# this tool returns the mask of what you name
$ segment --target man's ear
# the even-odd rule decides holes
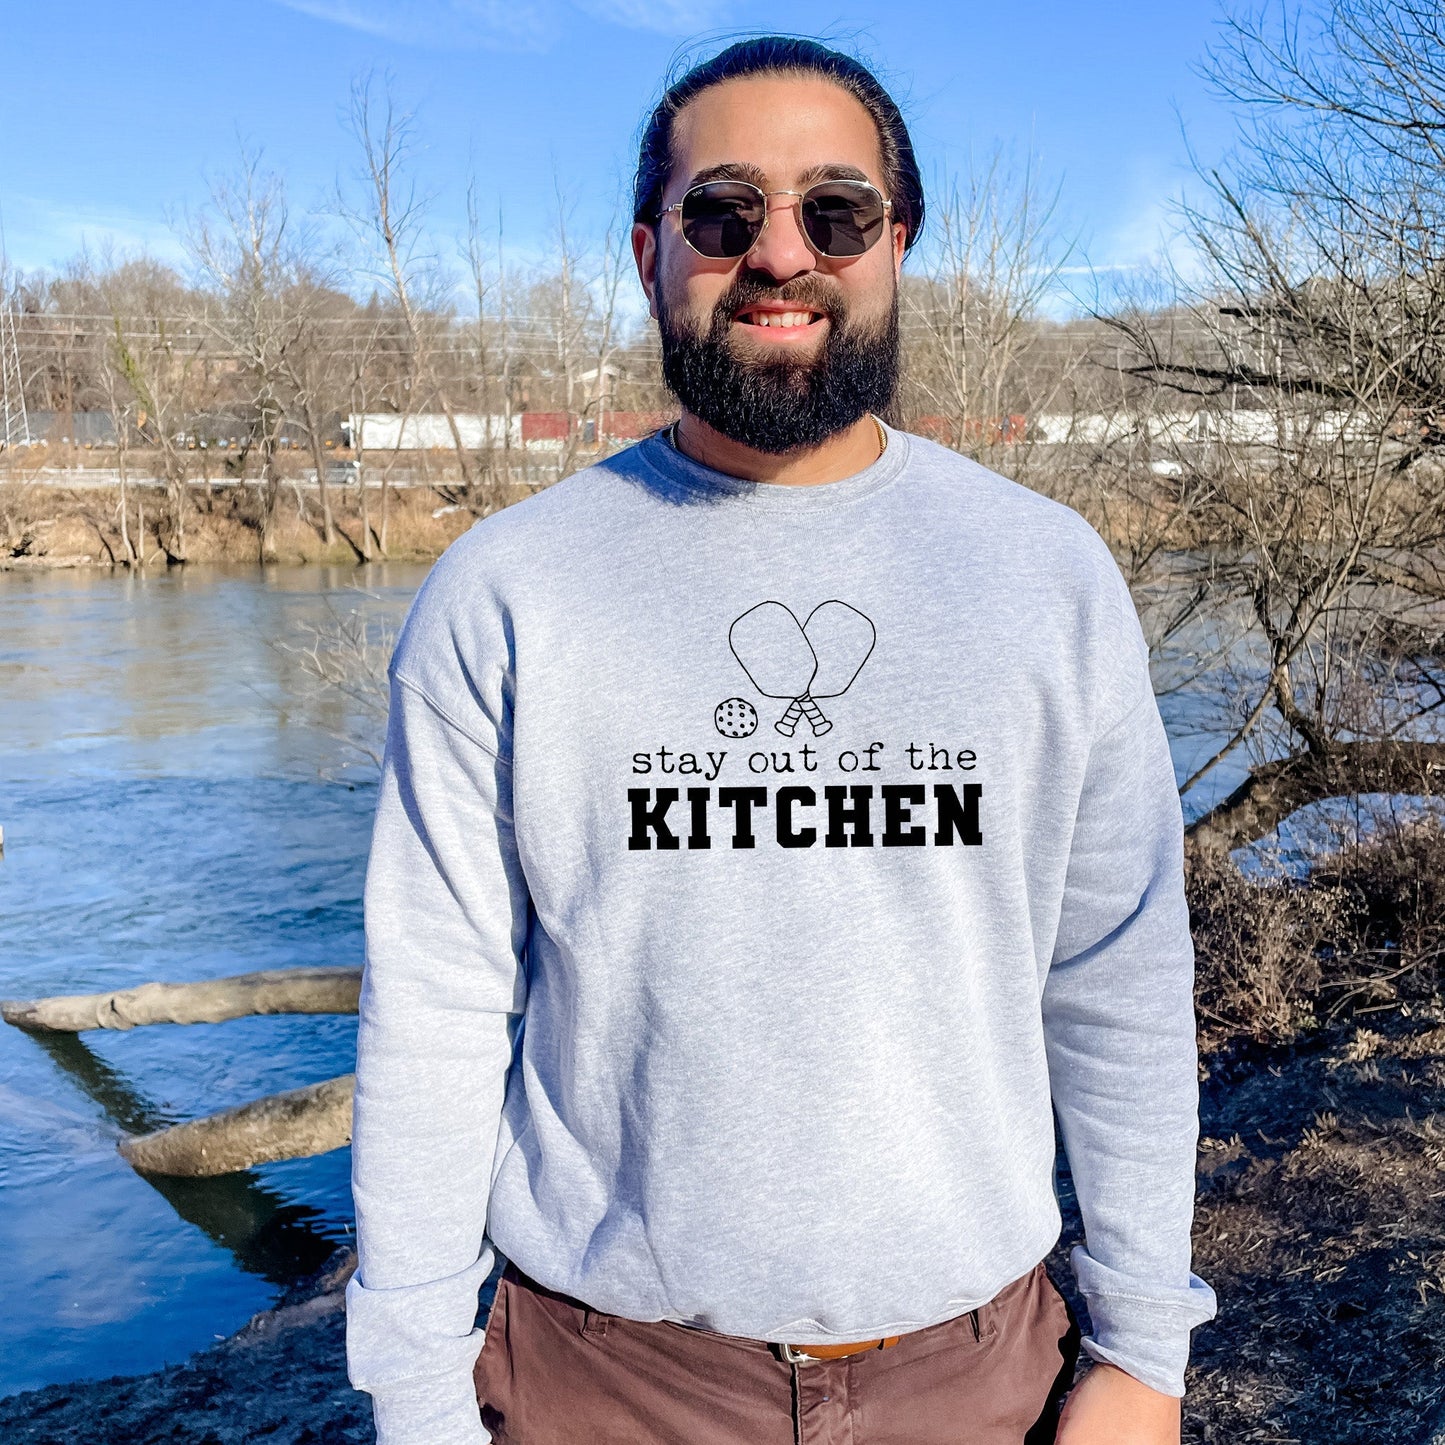
[[[657,235],[654,227],[642,222],[635,222],[632,228],[631,239],[638,277],[649,302],[650,315],[656,320],[658,313],[656,303]]]
[[[900,275],[906,249],[907,235],[907,226],[901,222],[894,222],[891,227],[892,233],[891,237],[893,249],[895,278]]]

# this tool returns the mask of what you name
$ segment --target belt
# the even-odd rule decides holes
[[[771,1346],[781,1360],[794,1364],[802,1364],[828,1361],[844,1358],[878,1349],[885,1349],[897,1344],[902,1337],[897,1335],[862,1342],[830,1345],[797,1345],[778,1343]],[[980,1338],[979,1312],[977,1308],[967,1311],[975,1340]]]
[[[898,1343],[902,1336],[891,1336],[855,1343],[820,1345],[793,1345],[779,1342],[777,1348],[782,1359],[788,1363],[801,1364],[834,1360],[878,1349],[885,1349]]]

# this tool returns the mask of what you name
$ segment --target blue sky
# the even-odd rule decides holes
[[[294,206],[321,205],[353,163],[341,120],[351,79],[364,71],[389,72],[398,102],[417,111],[420,179],[434,198],[434,228],[445,240],[461,229],[468,167],[488,213],[501,207],[513,245],[540,246],[555,213],[554,182],[582,228],[600,228],[624,188],[639,121],[681,49],[702,50],[735,32],[774,29],[830,37],[870,57],[905,108],[927,176],[936,177],[1001,143],[1020,159],[1032,148],[1045,174],[1062,182],[1062,211],[1098,267],[1133,267],[1157,248],[1168,204],[1188,179],[1180,115],[1197,150],[1215,156],[1227,145],[1232,121],[1194,72],[1219,18],[1214,0],[1111,0],[1111,4],[1042,0],[804,4],[781,0],[272,0],[156,0],[152,3],[4,2],[5,82],[0,88],[0,197],[11,262],[25,269],[57,266],[85,243],[180,256],[169,218],[205,199],[208,177],[233,165],[242,139],[286,177]]]

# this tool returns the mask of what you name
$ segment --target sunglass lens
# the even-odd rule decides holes
[[[701,254],[713,258],[741,257],[751,248],[760,233],[765,213],[764,202],[759,191],[747,184],[728,182],[710,182],[694,188],[684,196],[681,214],[682,231],[688,243]]]
[[[803,223],[811,240],[820,252],[831,257],[848,257],[863,254],[881,235],[885,214],[882,200],[872,188],[851,185],[846,182],[829,182],[810,188],[804,198],[802,206]]]

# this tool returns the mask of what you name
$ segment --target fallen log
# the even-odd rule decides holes
[[[350,1143],[355,1074],[348,1075],[268,1096],[213,1115],[122,1140],[117,1149],[138,1171],[173,1176],[201,1177],[232,1173],[260,1163],[327,1152]]]
[[[84,995],[54,996],[33,1000],[0,1000],[0,1014],[7,1023],[31,1032],[76,1032],[98,1028],[127,1030],[138,1025],[157,1023],[211,1023],[249,1015],[290,1013],[313,1014],[357,1013],[362,969],[348,966],[322,966],[302,968],[274,969],[190,983],[151,982],[124,990]]]
[[[1231,793],[1185,829],[1191,847],[1230,850],[1263,839],[1293,813],[1314,802],[1363,793],[1395,793],[1439,797],[1445,780],[1445,744],[1431,741],[1394,739],[1385,742],[1356,741],[1333,744],[1327,754],[1303,753],[1258,765]]]

